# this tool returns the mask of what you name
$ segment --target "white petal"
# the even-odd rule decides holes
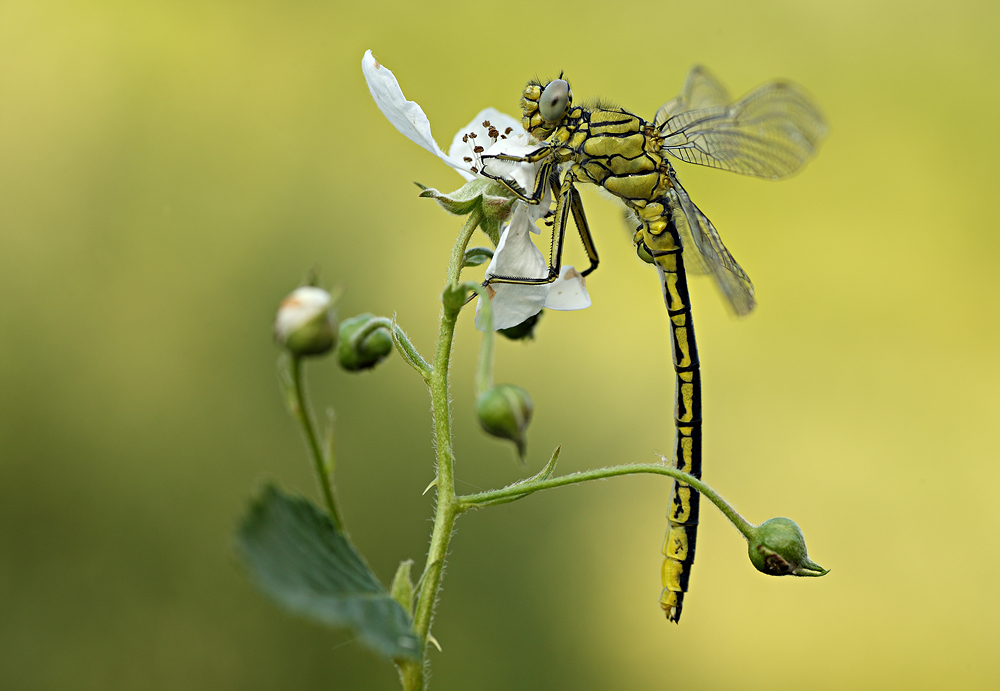
[[[448,151],[449,157],[454,161],[459,161],[468,166],[481,167],[481,154],[477,154],[472,147],[479,146],[483,147],[486,153],[490,153],[492,148],[505,142],[514,141],[519,137],[526,137],[519,122],[512,117],[493,108],[486,108],[478,113],[468,124],[457,132]],[[489,129],[483,126],[483,122],[489,122],[500,135],[495,139],[490,136]],[[470,180],[475,177],[470,173],[459,171],[465,177]],[[508,135],[506,132],[509,127],[511,131]],[[471,163],[464,159],[472,159]],[[469,137],[473,133],[476,137]]]
[[[560,276],[551,286],[544,307],[555,310],[577,310],[586,308],[591,305],[591,300],[586,289],[585,279],[573,266],[564,265],[561,269]]]
[[[405,98],[393,73],[375,60],[370,50],[367,50],[362,61],[362,70],[372,96],[380,110],[397,129],[408,138],[437,156],[449,165],[456,168],[466,179],[473,179],[467,165],[460,160],[455,160],[448,156],[438,145],[432,136],[429,122],[425,114],[418,104]]]
[[[525,193],[530,194],[533,190],[539,164],[522,163],[491,159],[484,168],[484,172],[496,177],[503,177],[514,181]],[[501,154],[522,157],[537,150],[539,145],[526,134],[519,134],[497,142],[487,149],[485,154],[494,156]]]
[[[543,255],[532,242],[529,235],[532,224],[525,205],[518,203],[511,221],[503,233],[492,260],[486,272],[487,277],[495,275],[534,278],[544,278],[547,274],[547,264]],[[508,328],[516,325],[539,312],[543,307],[551,284],[528,285],[496,283],[490,286],[493,292],[491,302],[494,329]],[[481,306],[477,304],[476,325],[480,330],[485,330],[481,313]]]

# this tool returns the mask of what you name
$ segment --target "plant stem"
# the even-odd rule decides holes
[[[294,395],[292,411],[302,428],[313,463],[315,474],[329,514],[338,531],[343,532],[343,523],[336,504],[332,478],[328,469],[328,462],[323,453],[316,434],[302,379],[302,358],[292,356],[288,358],[290,377],[290,382]]]
[[[368,321],[363,327],[353,334],[351,340],[352,346],[357,346],[369,335],[378,329],[383,328],[388,330],[398,351],[405,361],[419,373],[429,385],[431,367],[423,358],[406,335],[393,319],[391,320],[385,317],[377,317]]]
[[[425,670],[427,662],[427,643],[433,617],[433,611],[442,580],[445,559],[457,516],[462,512],[456,500],[454,480],[454,457],[452,440],[450,400],[448,395],[450,359],[455,327],[459,311],[444,307],[441,314],[436,356],[428,381],[431,397],[436,453],[436,508],[433,532],[414,610],[413,627],[423,650],[423,660],[399,663],[404,689],[408,691],[419,691],[424,688]],[[454,247],[448,271],[446,289],[458,283],[466,247],[481,218],[481,212],[475,211],[470,214]]]
[[[482,302],[483,322],[485,328],[482,339],[475,379],[475,394],[478,399],[485,392],[493,386],[493,363],[494,335],[491,304],[486,289],[479,285],[474,284],[470,286],[478,295]]]
[[[456,500],[462,511],[479,506],[500,503],[504,500],[514,501],[540,490],[613,477],[646,473],[665,475],[690,485],[719,508],[719,509],[748,540],[755,532],[755,527],[745,519],[713,489],[701,480],[668,465],[662,464],[628,464],[580,472],[549,479],[514,484],[505,488],[468,495],[459,496]]]

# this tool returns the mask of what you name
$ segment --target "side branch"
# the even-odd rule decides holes
[[[712,502],[748,540],[754,533],[754,526],[744,519],[736,510],[708,485],[698,478],[665,464],[628,464],[574,473],[554,478],[522,481],[501,489],[455,497],[462,511],[474,508],[513,501],[527,496],[537,491],[611,477],[639,474],[653,474],[664,475],[688,484]]]

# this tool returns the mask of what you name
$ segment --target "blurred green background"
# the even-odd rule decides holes
[[[449,190],[460,177],[391,128],[370,99],[359,65],[368,47],[425,109],[442,146],[485,105],[515,113],[524,81],[567,71],[578,99],[602,95],[647,116],[678,91],[691,63],[706,63],[737,95],[778,75],[802,82],[824,108],[832,134],[804,173],[778,185],[678,163],[678,175],[754,280],[761,306],[745,321],[730,316],[707,278],[693,285],[705,387],[705,477],[753,521],[784,514],[800,522],[815,560],[834,571],[822,580],[769,579],[751,569],[740,536],[707,504],[683,622],[668,626],[657,606],[668,480],[646,476],[578,486],[465,516],[459,522],[433,632],[445,651],[433,656],[434,689],[769,689],[780,683],[815,688],[996,689],[1000,684],[999,510],[1000,380],[998,136],[1000,7],[996,2],[712,2],[527,3],[107,2],[0,2],[0,508],[0,687],[12,689],[398,689],[395,671],[350,638],[287,615],[255,592],[233,555],[231,534],[251,495],[267,480],[316,496],[301,441],[277,390],[270,325],[277,302],[312,268],[346,290],[340,314],[394,314],[429,358],[448,253],[462,222],[417,196],[412,180]],[[501,343],[496,377],[528,387],[537,403],[528,452],[532,472],[562,443],[561,472],[645,460],[671,448],[669,334],[654,271],[635,258],[615,205],[588,191],[584,197],[603,262],[588,284],[595,305],[582,313],[546,313],[534,343]],[[309,369],[314,399],[338,411],[339,493],[352,537],[385,582],[402,558],[424,558],[432,515],[429,404],[419,379],[396,356],[373,373],[350,377],[325,360]],[[500,486],[520,477],[511,448],[480,433],[471,412],[477,331],[463,315],[456,348],[453,389],[460,492]]]

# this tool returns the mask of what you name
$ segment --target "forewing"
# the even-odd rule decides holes
[[[776,81],[764,84],[732,105],[718,105],[675,113],[666,119],[660,127],[664,151],[683,161],[763,178],[778,179],[796,171],[812,156],[827,130],[822,114],[800,87],[792,83]],[[693,93],[709,92],[707,85]]]
[[[690,71],[687,76],[684,87],[679,95],[665,104],[658,110],[654,119],[654,126],[659,128],[672,117],[683,112],[707,108],[729,106],[730,98],[727,91],[704,67],[696,65]]]
[[[671,170],[670,176],[672,185],[666,196],[670,202],[672,217],[680,235],[684,253],[685,265],[698,272],[703,272],[711,274],[730,305],[737,315],[743,316],[750,313],[756,305],[753,286],[749,278],[724,245],[718,233],[708,218],[696,207]]]

